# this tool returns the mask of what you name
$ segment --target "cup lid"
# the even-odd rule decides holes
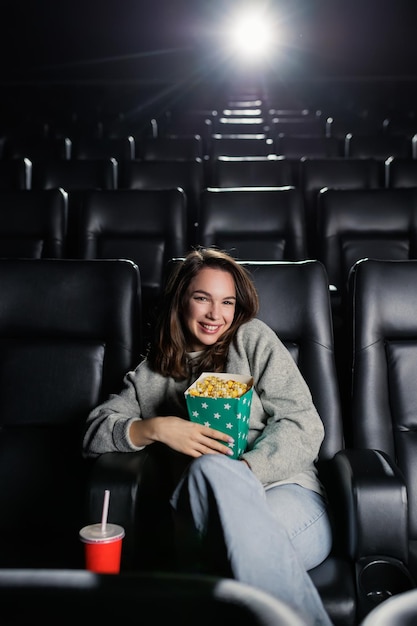
[[[107,523],[103,531],[101,523],[98,523],[85,526],[79,531],[79,535],[82,541],[90,543],[101,543],[123,538],[125,534],[124,528],[122,526],[115,524]]]

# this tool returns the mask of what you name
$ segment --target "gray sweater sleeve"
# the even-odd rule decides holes
[[[236,346],[229,353],[229,372],[240,365],[240,373],[252,373],[255,383],[250,419],[250,432],[248,440],[248,449],[243,456],[248,462],[254,472],[264,484],[277,481],[287,481],[304,472],[315,474],[314,462],[317,458],[324,435],[323,424],[313,403],[310,391],[291,355],[273,331],[260,320],[254,320],[244,326],[238,334]]]

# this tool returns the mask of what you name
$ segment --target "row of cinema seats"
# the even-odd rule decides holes
[[[122,160],[154,160],[164,158],[188,160],[198,158],[213,161],[220,156],[267,156],[275,154],[292,158],[299,158],[303,156],[316,157],[375,158],[382,159],[392,156],[403,158],[417,158],[416,137],[381,135],[365,135],[347,134],[344,139],[333,137],[310,135],[280,135],[274,140],[265,135],[234,135],[214,134],[205,143],[200,135],[164,136],[135,139],[132,135],[99,138],[84,136],[75,140],[68,137],[5,137],[0,145],[0,158],[6,160],[25,157],[32,158],[60,158],[68,160],[77,159],[113,157]]]
[[[262,165],[254,165],[254,173],[258,167],[260,177],[275,177],[285,177],[285,184],[294,183],[298,176],[297,168],[300,159],[330,159],[343,160],[372,159],[377,160],[384,185],[384,163],[390,157],[399,160],[416,161],[415,142],[412,149],[401,149],[393,144],[399,137],[391,137],[389,144],[386,139],[378,137],[355,137],[350,139],[350,143],[357,148],[351,148],[348,153],[331,147],[332,138],[310,137],[282,137],[280,147],[256,136],[235,137],[215,136],[211,141],[209,154],[202,143],[201,136],[174,136],[149,138],[143,141],[141,150],[135,147],[133,137],[113,138],[104,138],[100,139],[85,137],[74,146],[69,139],[44,139],[23,137],[13,143],[5,141],[0,154],[0,164],[2,168],[14,167],[6,162],[28,159],[35,163],[55,161],[68,161],[107,159],[114,158],[122,168],[129,170],[129,161],[145,162],[152,161],[188,161],[202,160],[204,164],[204,184],[213,184],[225,174],[239,176],[243,182],[246,178],[239,173],[239,165],[229,166],[221,164],[231,159],[238,163],[240,159],[252,161],[288,161],[291,165],[291,172],[285,172],[286,165],[270,165],[269,175]],[[46,168],[42,165],[41,172]]]
[[[403,260],[417,258],[417,187],[403,188],[323,189],[316,195],[311,189],[310,206],[297,187],[263,188],[208,188],[201,192],[199,214],[189,217],[186,194],[178,189],[108,189],[65,192],[61,189],[8,191],[0,191],[0,258],[129,258],[139,265],[141,274],[144,311],[143,328],[147,329],[161,294],[163,268],[169,258],[183,255],[194,245],[215,246],[230,251],[236,258],[263,261],[318,259],[326,268],[331,298],[339,378],[345,406],[349,404],[349,363],[347,359],[346,335],[347,285],[350,268],[358,259],[366,257]]]
[[[84,567],[78,531],[83,524],[100,521],[105,488],[111,490],[109,521],[125,526],[121,574],[145,576],[152,596],[167,580],[183,589],[190,579],[179,580],[172,544],[172,526],[166,499],[183,461],[157,444],[135,453],[107,453],[92,461],[81,458],[81,439],[84,421],[90,409],[112,392],[120,390],[124,373],[140,360],[141,285],[139,268],[129,260],[21,259],[0,259],[0,290],[3,296],[0,311],[0,390],[2,399],[0,441],[0,511],[0,587],[6,585],[5,606],[10,608],[11,590],[34,593],[36,613],[43,597],[51,598],[51,588],[64,595],[65,573],[74,569],[73,588],[77,589],[76,572]],[[351,319],[352,405],[351,421],[355,444],[346,447],[343,436],[341,403],[335,365],[330,302],[326,272],[318,260],[294,262],[243,262],[252,275],[260,296],[259,317],[272,327],[290,350],[309,386],[325,427],[325,438],[317,463],[320,477],[327,487],[334,531],[334,543],[330,557],[310,572],[335,626],[355,626],[386,598],[415,588],[417,529],[414,450],[415,365],[417,288],[417,261],[388,261],[364,260],[355,265],[350,284]],[[34,581],[33,569],[54,571]],[[290,619],[271,623],[293,626],[297,623]],[[193,576],[194,584],[205,585],[204,578]],[[95,580],[94,589],[102,589],[102,581]],[[166,271],[179,259],[169,260]],[[10,620],[8,626],[26,623]]]
[[[340,311],[349,270],[357,259],[368,256],[383,258],[403,259],[416,257],[417,201],[417,187],[391,188],[368,187],[364,183],[364,188],[311,188],[305,196],[297,187],[205,188],[198,197],[199,212],[190,214],[186,193],[180,189],[109,189],[65,191],[61,188],[0,191],[0,257],[101,258],[128,257],[140,265],[145,286],[157,289],[160,283],[162,266],[169,257],[182,255],[194,245],[214,245],[228,250],[238,258],[262,260],[298,260],[315,257],[324,263],[332,289],[332,301],[335,310]]]

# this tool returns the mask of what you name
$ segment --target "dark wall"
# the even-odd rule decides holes
[[[66,80],[71,79],[142,79],[148,81],[175,81],[185,74],[199,73],[212,80],[226,68],[233,72],[237,68],[222,57],[222,30],[225,20],[249,3],[241,0],[3,0],[1,8],[2,32],[0,43],[0,79]],[[256,0],[257,6],[264,6],[270,20],[286,39],[280,54],[269,60],[268,71],[270,80],[283,74],[347,76],[414,75],[417,55],[417,39],[414,34],[417,9],[415,0]]]

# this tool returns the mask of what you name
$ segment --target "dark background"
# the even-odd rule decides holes
[[[243,0],[73,0],[1,0],[2,33],[0,40],[0,80],[46,80],[87,79],[173,81],[185,73],[202,72],[210,80],[216,79],[216,74],[229,67],[221,52],[221,30],[226,16],[248,4]],[[258,5],[265,5],[273,22],[287,37],[282,56],[269,59],[268,70],[271,80],[288,73],[311,76],[408,76],[416,74],[417,50],[416,24],[417,10],[415,0],[263,0],[257,0]]]

